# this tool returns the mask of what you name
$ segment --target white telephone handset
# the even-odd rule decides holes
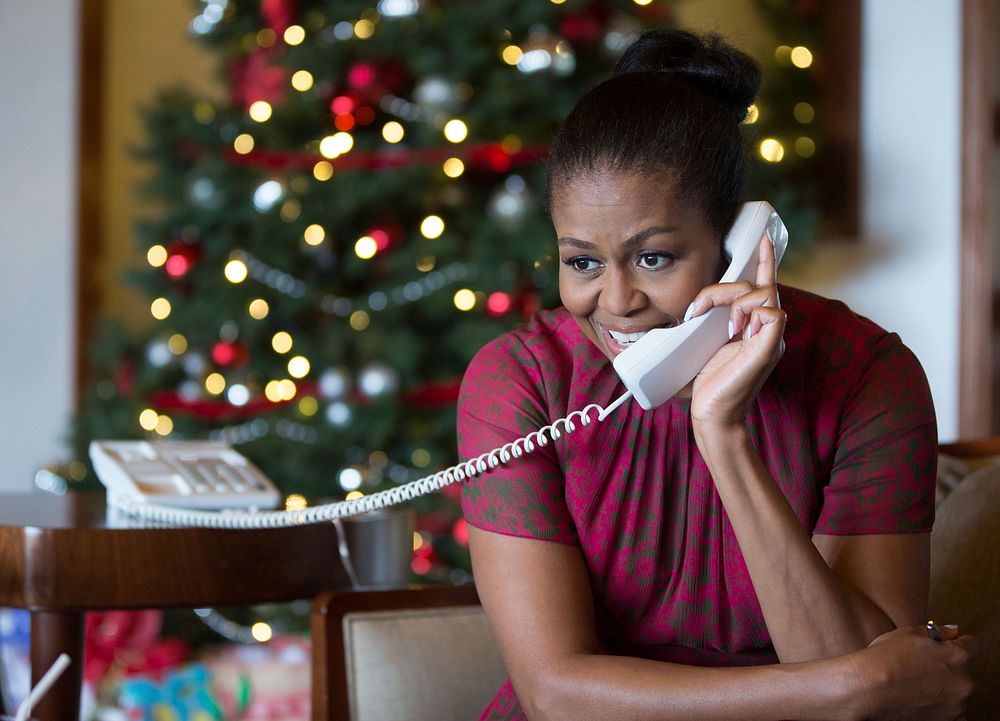
[[[615,358],[614,368],[628,389],[644,409],[648,410],[662,404],[689,383],[713,356],[728,340],[728,321],[730,311],[728,307],[716,307],[673,328],[653,329]],[[770,204],[759,201],[745,203],[724,242],[725,253],[731,258],[731,263],[719,282],[754,281],[757,265],[759,243],[765,231],[774,246],[776,263],[780,261],[788,242],[788,234],[783,222]]]

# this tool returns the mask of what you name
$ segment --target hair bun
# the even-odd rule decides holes
[[[615,66],[614,75],[656,71],[685,76],[708,92],[717,97],[735,113],[738,122],[743,120],[749,106],[756,99],[761,83],[760,69],[752,58],[725,42],[720,35],[713,33],[699,35],[683,30],[651,30],[643,33],[628,48]]]

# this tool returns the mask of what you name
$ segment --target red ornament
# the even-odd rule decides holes
[[[331,112],[336,115],[352,113],[356,106],[356,99],[346,94],[335,96],[333,99],[330,106]]]
[[[228,72],[230,81],[232,102],[236,105],[245,109],[257,101],[265,101],[273,105],[280,103],[286,96],[288,84],[288,73],[285,67],[274,62],[278,53],[273,47],[256,50],[244,58],[229,65]]]
[[[454,525],[453,530],[453,536],[458,544],[464,546],[468,546],[469,540],[468,526],[464,519],[458,519]]]
[[[125,397],[129,396],[134,388],[136,373],[134,362],[128,358],[124,358],[116,372],[114,380],[116,389],[119,396]]]
[[[294,0],[261,0],[260,7],[260,13],[267,27],[280,37],[289,26],[293,24],[296,12]]]
[[[173,278],[179,278],[185,275],[193,265],[199,256],[199,250],[197,246],[189,243],[176,241],[171,243],[167,247],[168,257],[164,267],[166,273]]]
[[[360,62],[352,66],[348,71],[347,78],[349,85],[356,90],[363,90],[368,88],[376,82],[377,77],[374,65],[364,62]]]
[[[244,346],[237,342],[218,341],[213,347],[211,352],[213,360],[218,366],[225,367],[245,364],[249,358],[248,352]]]
[[[511,165],[510,155],[500,147],[492,147],[489,152],[489,162],[490,166],[495,172],[500,173],[506,172],[510,169]]]
[[[571,42],[584,44],[598,41],[602,37],[611,15],[610,9],[602,4],[592,3],[579,10],[564,17],[559,24],[559,31],[562,36]]]
[[[487,300],[487,309],[490,314],[498,317],[504,315],[510,310],[512,303],[511,297],[506,293],[498,291],[490,294]]]

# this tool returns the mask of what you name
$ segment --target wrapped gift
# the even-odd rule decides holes
[[[308,721],[310,713],[310,643],[308,638],[299,636],[276,636],[266,644],[218,646],[209,650],[201,657],[211,677],[213,691],[226,718],[237,718],[249,721]]]

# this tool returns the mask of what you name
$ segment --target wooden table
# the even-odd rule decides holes
[[[103,493],[57,496],[42,494],[0,494],[0,606],[25,608],[31,611],[31,659],[33,684],[62,651],[68,653],[74,661],[32,715],[40,721],[73,721],[78,718],[82,678],[84,613],[89,610],[242,605],[310,598],[325,590],[350,587],[349,580],[338,558],[336,529],[329,523],[290,528],[241,531],[192,528],[152,528],[121,518],[106,509]]]

